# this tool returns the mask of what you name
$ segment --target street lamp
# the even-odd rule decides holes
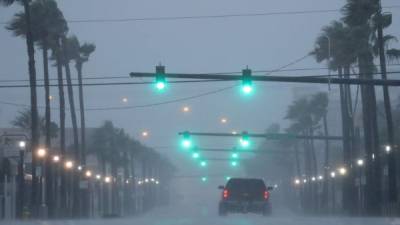
[[[307,183],[307,179],[305,179],[304,178],[303,183]]]
[[[228,122],[228,119],[224,117],[222,118],[221,119],[221,123],[224,124]]]
[[[183,112],[185,113],[190,112],[190,107],[188,106],[184,106],[182,109]]]
[[[312,177],[311,180],[314,181],[316,180],[316,177]]]
[[[101,179],[101,175],[99,174],[97,174],[96,177],[97,180],[100,180]]]
[[[392,147],[389,145],[385,145],[385,150],[387,154],[388,152],[388,154],[392,151]]]
[[[104,178],[105,183],[110,183],[111,182],[111,178],[107,176],[107,177]]]
[[[319,177],[318,175],[318,180],[323,180],[323,176],[321,174]]]
[[[331,178],[335,178],[336,177],[336,173],[335,172],[331,172],[330,176],[331,174]]]
[[[83,167],[82,169],[82,166],[78,166],[77,169],[80,171],[82,171]]]
[[[65,168],[69,170],[73,168],[74,164],[72,161],[69,160],[65,162]]]
[[[340,175],[344,176],[345,175],[347,174],[347,169],[344,167],[340,167],[338,170]]]
[[[295,179],[294,182],[295,185],[299,185],[300,184],[300,180],[299,179]]]
[[[364,165],[364,160],[360,159],[357,160],[357,165],[361,167],[362,166]]]
[[[143,131],[142,134],[143,137],[147,137],[149,135],[148,131]]]
[[[20,141],[18,145],[21,150],[24,150],[26,147],[26,141]]]
[[[52,159],[54,163],[58,163],[60,160],[60,156],[56,155],[54,155]]]
[[[40,158],[44,158],[47,154],[46,150],[42,148],[41,148],[37,150],[37,156]]]
[[[85,173],[85,175],[88,179],[89,178],[92,176],[92,172],[89,170],[88,169]]]

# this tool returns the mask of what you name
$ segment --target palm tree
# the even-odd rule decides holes
[[[72,36],[68,38],[64,36],[62,38],[61,36],[62,44],[63,63],[65,70],[67,85],[68,97],[69,101],[71,117],[73,129],[74,154],[75,160],[80,161],[80,148],[79,144],[78,131],[76,113],[74,100],[74,96],[72,83],[70,67],[70,62],[75,58],[79,51],[79,43],[76,37]]]
[[[66,155],[65,129],[65,102],[64,85],[63,80],[62,63],[63,59],[60,41],[60,35],[56,35],[51,43],[52,55],[51,59],[55,60],[55,65],[57,69],[58,90],[59,92],[59,105],[60,111],[59,109],[60,131],[60,152],[63,157],[67,156]],[[61,173],[60,197],[61,210],[59,211],[66,214],[67,200],[67,188],[66,190],[67,183],[67,179],[66,174],[62,171],[56,171]]]
[[[316,47],[312,53],[315,57],[317,62],[325,60],[329,60],[329,70],[337,71],[340,78],[344,77],[349,78],[351,65],[356,62],[356,55],[354,54],[355,50],[356,42],[352,35],[354,31],[342,23],[334,20],[330,25],[323,28],[322,33],[317,39],[316,43]],[[354,129],[352,115],[352,106],[350,85],[339,84],[342,120],[343,146],[343,156],[345,165],[350,166],[352,162],[353,144],[353,137]],[[347,176],[345,181],[343,184],[344,191],[343,192],[344,203],[347,204],[351,190],[351,176]],[[325,164],[326,162],[325,168],[329,168],[329,141],[326,139]],[[327,184],[325,181],[324,186],[324,198],[327,198]],[[330,59],[327,53],[330,46],[331,51]],[[332,43],[328,47],[327,41],[328,37]],[[325,169],[325,173],[327,174],[327,169]]]
[[[35,150],[38,146],[39,142],[39,137],[38,114],[37,103],[36,80],[36,75],[35,60],[34,56],[35,54],[34,45],[34,41],[32,33],[31,23],[30,2],[29,0],[0,0],[0,4],[3,5],[8,6],[16,2],[19,2],[23,4],[25,15],[25,19],[27,26],[26,39],[28,59],[30,90],[31,114],[32,121],[31,132],[31,150]],[[32,175],[33,187],[31,193],[31,202],[32,208],[36,206],[37,202],[37,179],[36,172],[37,171],[33,170]],[[32,163],[33,168],[35,168],[37,163],[35,158],[33,158]]]
[[[11,121],[11,125],[15,127],[20,128],[27,132],[31,132],[32,122],[30,110],[22,110],[24,111],[19,111],[15,118]],[[51,122],[50,125],[50,137],[55,139],[58,135],[58,126],[55,122]],[[45,118],[39,115],[39,122],[40,132],[42,133],[46,133],[47,131],[47,125],[45,121]]]
[[[305,97],[303,97],[294,101],[291,105],[289,105],[285,119],[288,119],[292,121],[291,127],[294,128],[295,127],[299,134],[307,136],[313,136],[315,128],[316,123],[313,119],[310,109],[310,105],[309,100]],[[318,173],[317,168],[317,162],[315,150],[314,145],[312,139],[303,139],[304,159],[304,168],[306,176],[317,176]],[[307,186],[305,193],[305,200],[310,201],[309,206],[308,210],[310,209],[314,212],[317,208],[317,197],[315,189],[316,188],[313,184],[312,186]]]
[[[68,97],[70,109],[71,117],[73,132],[73,150],[74,148],[73,154],[76,161],[80,163],[80,151],[78,130],[76,114],[74,99],[73,89],[71,76],[70,65],[71,60],[75,59],[79,49],[79,44],[77,38],[74,36],[67,38],[65,35],[61,37],[62,55],[62,63],[65,69]],[[72,188],[73,204],[73,215],[79,215],[80,211],[80,205],[81,199],[79,196],[79,177],[74,173],[72,180],[72,184],[73,190]]]
[[[310,105],[314,107],[310,108],[316,120],[320,121],[321,119],[319,118],[322,118],[324,136],[327,137],[329,136],[327,120],[327,112],[328,114],[327,108],[329,103],[329,99],[327,93],[323,92],[321,92],[314,95],[313,95],[310,101]],[[324,165],[324,177],[328,177],[329,175],[330,161],[330,152],[329,141],[327,138],[325,141],[325,146],[326,146],[325,150]],[[325,179],[323,185],[323,197],[321,202],[322,202],[326,208],[329,197],[328,199],[328,184],[327,179]]]
[[[387,80],[386,59],[388,52],[385,48],[391,40],[396,40],[398,39],[391,35],[384,35],[383,30],[388,27],[392,24],[392,19],[391,14],[387,14],[383,15],[381,11],[381,1],[379,0],[378,3],[378,10],[373,18],[374,22],[373,24],[373,28],[375,32],[372,33],[373,40],[376,43],[373,43],[373,47],[375,55],[379,57],[380,63],[381,75],[383,80]],[[388,86],[383,86],[383,93],[385,112],[386,118],[387,134],[388,144],[392,146],[395,144],[395,134],[393,122],[392,109],[390,97],[389,90]],[[388,194],[388,198],[390,202],[397,202],[398,197],[397,188],[397,177],[396,160],[397,162],[396,155],[391,154],[388,160],[388,185],[389,189]],[[393,49],[392,51],[388,53],[393,53]]]
[[[94,44],[86,43],[82,44],[84,45],[79,45],[79,54],[76,54],[76,58],[74,58],[75,62],[75,66],[78,74],[79,94],[80,115],[81,129],[81,160],[82,164],[86,164],[86,138],[85,115],[84,98],[82,80],[82,76],[83,64],[89,60],[89,56],[94,52],[96,48]]]
[[[376,94],[374,86],[368,85],[362,85],[361,90],[364,136],[364,145],[368,156],[375,155],[374,159],[367,157],[366,178],[366,193],[376,193],[373,195],[366,194],[366,211],[371,215],[380,214],[380,208],[382,203],[381,172],[382,166],[379,152],[380,148],[377,120]],[[370,25],[371,18],[379,9],[379,2],[375,0],[360,1],[356,0],[348,0],[342,11],[344,15],[343,20],[353,31],[353,36],[357,41],[356,50],[355,52],[357,57],[360,76],[365,79],[373,79],[374,66],[373,61],[373,48],[370,41],[373,30]],[[344,206],[349,210],[353,208],[350,193]]]
[[[57,4],[54,0],[37,0],[31,4],[30,8],[31,14],[31,26],[33,30],[32,34],[34,39],[42,49],[45,87],[45,98],[46,108],[45,117],[47,132],[45,132],[46,142],[47,149],[50,149],[51,140],[50,133],[50,125],[51,121],[50,110],[50,102],[49,79],[48,56],[49,43],[54,35],[61,34],[67,30],[67,26],[61,11],[58,9]],[[25,17],[25,13],[24,12],[16,14],[7,27],[7,29],[13,31],[16,36],[26,36],[27,32],[27,29]]]
[[[33,31],[32,34],[35,41],[42,49],[44,73],[45,95],[45,131],[44,129],[46,147],[50,152],[51,148],[51,129],[52,127],[50,107],[50,90],[49,83],[48,52],[49,46],[55,36],[64,33],[68,29],[64,18],[62,12],[58,9],[57,4],[54,0],[37,0],[31,4],[30,8],[31,14],[31,26]],[[13,31],[16,36],[26,36],[27,32],[27,26],[24,12],[15,15],[13,19],[6,28]],[[51,193],[52,187],[52,173],[50,170],[50,160],[47,160],[46,171],[47,183],[46,181],[48,197],[47,198],[51,216],[52,212],[53,194]]]

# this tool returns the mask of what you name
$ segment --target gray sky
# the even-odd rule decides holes
[[[128,76],[129,72],[136,71],[152,72],[156,64],[162,61],[168,71],[189,73],[239,71],[248,65],[252,70],[276,69],[305,55],[313,48],[315,39],[323,26],[328,25],[330,21],[341,18],[338,12],[300,15],[282,15],[217,19],[107,23],[77,23],[69,24],[71,34],[76,34],[81,41],[94,42],[98,48],[84,68],[84,76]],[[241,98],[237,88],[213,95],[182,102],[154,107],[130,110],[108,111],[88,111],[86,115],[88,127],[97,127],[105,120],[112,120],[116,126],[123,127],[129,133],[150,146],[175,146],[178,141],[177,132],[185,130],[196,131],[214,131],[225,132],[247,130],[253,132],[262,132],[271,123],[281,121],[293,96],[291,90],[294,85],[278,83],[256,84],[256,93],[249,99]],[[116,0],[111,2],[104,0],[58,0],[59,6],[67,19],[94,19],[207,15],[328,9],[338,9],[344,5],[345,0],[254,0],[250,1],[232,0],[205,0],[199,1],[189,0],[171,0],[167,1],[145,0]],[[233,82],[212,84],[184,84],[170,85],[169,90],[163,95],[157,94],[150,85],[102,87],[85,87],[85,99],[87,107],[99,107],[148,104],[196,95],[233,85]],[[13,37],[10,32],[0,27],[0,80],[13,79],[27,79],[27,67],[26,44],[22,39]],[[0,89],[0,101],[29,104],[29,89]],[[0,127],[7,127],[18,109],[14,106],[0,105]],[[213,147],[232,147],[236,140],[230,139],[197,139],[200,146]],[[16,11],[21,10],[18,5],[8,8],[0,8],[0,21],[8,21]],[[314,62],[313,58],[307,58],[290,68],[325,67]],[[395,13],[392,27],[388,32],[400,37],[398,9],[391,9]],[[188,157],[173,153],[176,149],[162,149],[178,161],[189,163]],[[42,68],[40,52],[36,52],[38,78],[42,78]],[[180,108],[188,104],[192,110],[189,114],[183,115]],[[52,104],[57,107],[58,92],[55,87],[51,91],[55,98]],[[139,136],[143,130],[150,131],[150,136],[145,140]],[[383,5],[395,5],[399,0],[383,0]],[[299,85],[313,89],[327,90],[327,86],[311,86]],[[39,88],[39,105],[44,105],[43,91]],[[301,74],[312,75],[319,73],[326,74],[326,71],[308,71]],[[219,123],[220,117],[228,117],[228,123],[224,125]],[[57,121],[58,112],[54,111],[53,118]],[[121,102],[123,97],[128,97],[128,103]],[[50,76],[56,77],[54,67]],[[134,81],[129,78],[124,81]]]

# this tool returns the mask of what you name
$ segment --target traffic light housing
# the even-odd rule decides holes
[[[184,131],[186,132],[183,132],[182,137],[183,135],[183,138],[181,142],[182,147],[186,149],[190,149],[192,146],[192,142],[190,134],[188,131]]]
[[[195,148],[192,153],[192,158],[194,159],[198,159],[200,156],[200,154],[198,150],[196,149],[198,148]]]
[[[249,136],[247,132],[244,132],[243,131],[242,136],[239,141],[240,142],[240,146],[245,149],[249,148],[251,144]]]
[[[231,159],[235,160],[239,159],[240,156],[236,149],[236,147],[231,154]]]
[[[230,165],[233,167],[237,167],[239,163],[237,162],[239,161],[234,160],[230,162]]]
[[[162,91],[166,88],[165,68],[165,67],[166,66],[158,65],[160,66],[156,66],[156,71],[155,78],[156,76],[156,81],[155,85],[157,90]]]
[[[252,77],[252,71],[250,69],[246,68],[247,69],[242,70],[242,88],[241,86],[242,92],[246,95],[248,95],[252,93],[253,92]]]

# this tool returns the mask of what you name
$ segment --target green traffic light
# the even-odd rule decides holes
[[[238,159],[239,158],[239,154],[237,153],[232,153],[231,157],[234,159]]]
[[[186,149],[192,148],[192,142],[191,138],[190,133],[186,131],[187,132],[185,132],[181,135],[183,135],[183,140],[181,142],[182,147]]]
[[[242,136],[239,141],[241,146],[241,147],[245,149],[250,147],[251,144],[248,133],[247,132],[243,132]]]
[[[156,66],[156,75],[155,73],[156,80],[155,85],[157,90],[159,91],[163,91],[166,87],[165,71],[165,67],[160,65],[158,66]]]
[[[249,140],[246,140],[242,139],[241,138],[240,143],[243,148],[247,148],[251,145],[250,144]]]
[[[196,159],[200,157],[200,154],[197,152],[193,152],[192,154],[192,158]]]
[[[232,161],[231,164],[232,167],[234,167],[238,166],[238,162],[236,161]]]
[[[247,94],[251,94],[253,92],[253,88],[252,85],[248,84],[244,84],[242,87],[242,92],[247,95]]]
[[[206,167],[207,166],[207,162],[203,160],[203,161],[200,162],[200,166],[202,167]]]
[[[192,144],[191,140],[183,140],[182,142],[182,146],[186,149],[190,148],[192,145]]]
[[[206,182],[207,181],[207,177],[202,177],[201,180],[202,182]]]
[[[161,81],[157,81],[156,84],[156,88],[161,91],[162,90],[164,90],[166,86],[165,82]]]
[[[252,80],[251,76],[252,72],[250,69],[247,68],[242,71],[242,92],[246,95],[248,95],[252,93],[253,91]]]
[[[225,178],[228,182],[231,178],[230,176],[226,176]]]

